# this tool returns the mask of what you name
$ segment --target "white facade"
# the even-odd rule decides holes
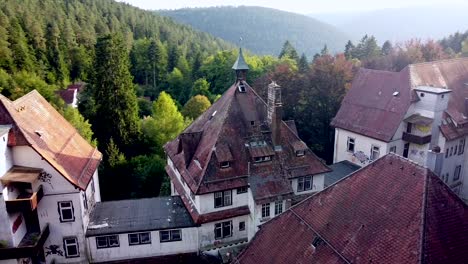
[[[428,87],[423,86],[414,88],[414,92],[418,95],[419,100],[412,103],[395,133],[390,141],[386,142],[339,128],[335,128],[334,163],[347,160],[361,166],[364,166],[370,163],[371,152],[374,145],[380,147],[380,157],[390,152],[394,152],[431,169],[458,194],[464,199],[468,200],[468,183],[464,183],[465,173],[468,169],[466,146],[467,137],[459,138],[448,142],[441,132],[439,127],[445,122],[454,122],[450,120],[443,120],[444,113],[447,109],[450,96],[450,91],[444,88]],[[429,121],[423,124],[410,124],[406,120],[410,120],[412,116],[419,116],[424,118]],[[404,138],[404,134],[409,134],[415,138],[426,138],[430,136],[430,140],[425,140],[423,144],[416,143],[409,137]],[[440,154],[432,151],[435,147],[440,147]],[[354,140],[354,147],[349,147],[349,139]]]
[[[198,231],[196,227],[192,227],[190,228],[185,228],[179,229],[181,232],[181,240],[179,241],[161,242],[160,235],[160,231],[141,231],[150,233],[151,242],[147,244],[130,245],[129,240],[129,233],[117,234],[120,246],[104,248],[97,248],[95,236],[88,237],[86,238],[89,251],[89,262],[93,263],[96,262],[100,262],[132,259],[136,258],[157,257],[155,256],[169,255],[198,252]]]
[[[84,236],[89,216],[95,202],[100,201],[99,180],[97,170],[94,174],[92,182],[88,186],[85,193],[68,181],[32,148],[28,146],[19,146],[11,147],[7,146],[8,139],[7,134],[0,137],[0,177],[14,166],[28,167],[41,169],[44,171],[38,179],[31,183],[32,193],[37,192],[41,187],[44,195],[37,205],[37,210],[30,212],[19,211],[21,212],[7,213],[4,200],[16,199],[19,194],[16,188],[1,185],[0,208],[0,240],[5,241],[9,247],[16,247],[28,232],[27,219],[37,219],[41,233],[48,227],[50,232],[44,246],[45,263],[70,263],[87,262],[87,249]],[[72,238],[76,239],[79,254],[69,257],[64,247],[64,238]],[[63,220],[59,212],[59,202],[67,202],[72,208],[72,220]],[[0,263],[21,263],[21,260],[0,260]],[[83,204],[86,200],[87,205]]]

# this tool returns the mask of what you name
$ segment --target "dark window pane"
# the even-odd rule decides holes
[[[119,246],[119,243],[118,236],[109,236],[108,238],[109,242],[109,246],[111,247],[115,247]]]
[[[129,244],[132,245],[139,244],[139,238],[138,234],[129,234]]]
[[[147,233],[140,233],[140,243],[143,244],[147,244],[151,243],[151,237],[149,232]]]
[[[107,247],[107,238],[105,237],[96,237],[96,239],[97,247],[100,248]]]
[[[172,230],[171,232],[172,240],[177,241],[181,240],[181,235],[180,230]]]
[[[170,235],[169,231],[160,231],[160,240],[163,241],[169,241],[170,239]]]
[[[70,209],[62,209],[62,218],[63,216],[62,220],[73,220],[73,211]]]

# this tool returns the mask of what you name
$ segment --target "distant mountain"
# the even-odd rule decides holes
[[[325,43],[332,52],[342,51],[349,37],[332,26],[321,22],[307,16],[268,8],[247,6],[241,6],[239,7],[186,8],[186,9],[156,11],[160,14],[171,17],[180,22],[192,25],[195,28],[212,34],[213,35],[234,43],[239,43],[239,37],[243,38],[242,46],[258,54],[265,54],[278,55],[285,41],[288,40],[293,44],[300,54],[303,52],[310,58],[322,49]]]
[[[395,42],[401,42],[413,38],[419,38],[423,40],[430,39],[439,39],[452,33],[458,31],[464,31],[468,30],[468,20],[466,17],[468,10],[468,5],[459,4],[461,5],[450,5],[426,7],[414,7],[391,9],[386,9],[357,13],[340,13],[318,14],[311,14],[310,16],[335,26],[345,32],[352,36],[354,40],[360,39],[364,34],[374,35],[380,43],[389,40]]]

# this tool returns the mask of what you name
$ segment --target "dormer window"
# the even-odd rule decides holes
[[[303,150],[300,150],[296,151],[296,156],[299,157],[300,157],[305,155],[305,151]]]
[[[246,92],[246,88],[244,84],[243,83],[239,83],[238,88],[239,92],[244,93]]]
[[[230,162],[229,161],[225,161],[220,163],[220,167],[223,169],[231,167],[230,166]]]
[[[260,163],[264,162],[271,161],[271,156],[265,156],[261,157],[255,157],[254,160],[255,163]]]

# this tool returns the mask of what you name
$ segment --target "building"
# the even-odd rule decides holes
[[[86,245],[84,235],[89,219],[89,215],[96,202],[100,201],[99,183],[97,170],[102,154],[78,134],[76,130],[35,90],[12,102],[0,94],[0,260],[0,264],[27,263],[87,263]]]
[[[86,234],[87,246],[89,250],[89,262],[93,263],[100,262],[110,262],[140,258],[150,258],[168,255],[187,254],[198,254],[198,230],[179,196],[165,197],[103,202],[98,203],[90,218]],[[157,257],[152,259],[156,261]]]
[[[268,99],[266,103],[246,82],[248,68],[241,51],[233,67],[236,75],[235,83],[202,115],[198,118],[181,134],[174,140],[166,144],[164,148],[167,155],[167,163],[166,170],[171,180],[171,195],[179,195],[198,228],[200,251],[208,251],[231,245],[241,244],[250,240],[258,229],[260,225],[272,219],[298,201],[311,194],[322,190],[324,185],[324,173],[331,171],[323,162],[316,157],[303,141],[299,138],[293,121],[282,121],[281,87],[273,82],[268,86]]]
[[[468,239],[468,207],[441,179],[428,169],[398,155],[391,153],[378,159],[339,182],[305,200],[264,225],[234,263],[250,264],[265,263],[376,263],[383,264],[404,263],[463,264],[468,258]]]
[[[458,194],[464,199],[468,200],[468,167],[466,145],[468,130],[468,58],[455,59],[409,65],[400,72],[394,72],[360,69],[356,76],[350,89],[344,99],[341,107],[331,125],[335,127],[334,163],[347,160],[362,166],[370,163],[377,158],[390,152],[394,152],[430,168]]]
[[[65,104],[74,108],[78,108],[78,94],[84,90],[85,88],[86,83],[85,83],[80,82],[69,85],[66,89],[57,91],[57,94],[64,100]]]

